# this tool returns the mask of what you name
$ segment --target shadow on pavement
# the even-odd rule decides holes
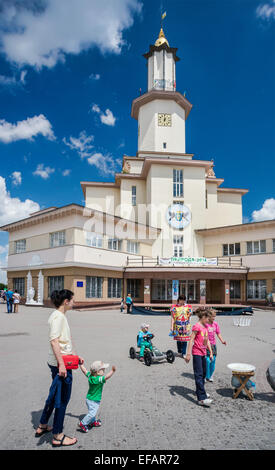
[[[38,411],[32,411],[31,414],[31,419],[34,431],[34,434],[35,436],[35,431],[37,428],[39,424],[43,409],[42,409]],[[49,432],[44,434],[40,437],[36,438],[34,436],[34,440],[37,442],[37,446],[41,446],[42,445],[46,442],[51,444],[52,438],[52,434],[53,433]],[[49,421],[49,426],[53,426],[52,425]]]
[[[193,380],[194,380],[194,374],[187,372],[185,372],[181,374],[183,377],[189,378]]]
[[[196,396],[194,390],[188,388],[183,386],[169,386],[170,388],[170,394],[174,396],[175,395],[179,395],[191,402],[197,404],[197,399],[192,397]]]
[[[256,393],[258,392],[254,393],[254,399],[258,401],[263,401],[271,403],[275,403],[275,395],[273,392],[267,393]],[[233,392],[233,388],[222,388],[215,390],[217,391],[215,392],[224,397],[233,399],[232,398]],[[241,392],[237,399],[245,399],[249,400],[245,393]]]
[[[262,393],[257,393],[257,391],[254,395],[256,401],[257,400],[263,401],[271,403],[275,403],[275,394],[274,392]]]

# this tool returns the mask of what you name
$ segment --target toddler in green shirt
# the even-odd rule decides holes
[[[86,398],[86,402],[88,409],[88,414],[79,422],[79,426],[82,431],[86,433],[89,428],[101,426],[101,421],[96,419],[96,415],[98,411],[100,404],[102,396],[103,387],[107,380],[113,375],[116,370],[116,366],[112,366],[112,370],[108,374],[104,375],[106,370],[109,366],[109,364],[106,364],[101,361],[96,361],[92,363],[89,373],[82,363],[80,366],[80,368],[86,377],[88,378],[89,388]]]

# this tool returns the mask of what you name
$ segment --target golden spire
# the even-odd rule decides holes
[[[164,34],[163,28],[161,27],[160,31],[159,36],[155,43],[155,46],[160,46],[165,43],[169,46],[169,44]]]

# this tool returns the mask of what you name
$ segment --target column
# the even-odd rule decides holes
[[[223,283],[222,301],[222,303],[226,304],[230,304],[230,281],[229,279],[225,279]]]
[[[205,303],[206,305],[206,280],[200,280],[200,292],[199,303],[204,305]]]
[[[151,303],[151,279],[145,278],[144,281],[144,303]]]

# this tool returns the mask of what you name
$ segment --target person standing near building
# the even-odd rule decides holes
[[[72,374],[72,370],[67,370],[62,355],[74,354],[70,330],[66,316],[66,312],[72,308],[74,294],[69,290],[64,289],[60,291],[54,291],[51,295],[51,299],[56,308],[48,319],[50,348],[48,358],[48,365],[51,371],[53,381],[40,419],[40,423],[36,431],[35,437],[39,437],[47,432],[52,431],[53,434],[52,447],[70,446],[76,444],[77,439],[66,436],[63,432],[63,426],[66,409],[70,399],[73,379]],[[49,418],[55,408],[53,428],[48,427]],[[79,357],[80,364],[83,364],[83,359]]]
[[[131,294],[129,293],[126,298],[127,313],[131,313],[133,301],[132,302]]]
[[[12,313],[13,299],[14,292],[11,290],[7,290],[6,293],[7,310],[7,313]]]
[[[209,406],[213,401],[206,392],[204,387],[206,374],[206,350],[209,349],[210,360],[213,360],[213,355],[208,335],[207,324],[211,315],[210,311],[204,308],[200,308],[195,312],[199,319],[199,320],[192,328],[192,332],[185,360],[188,364],[191,357],[191,349],[192,347],[193,363],[193,367],[196,386],[196,392],[199,406]]]
[[[177,342],[177,346],[178,356],[185,358],[186,351],[188,342],[189,342],[191,334],[191,327],[190,318],[192,314],[192,309],[191,305],[186,305],[186,298],[184,295],[180,295],[177,300],[177,304],[172,305],[170,310],[171,314],[171,319],[170,334]]]
[[[220,328],[218,324],[215,320],[216,314],[215,310],[210,309],[211,315],[208,322],[206,326],[208,330],[209,341],[210,341],[213,357],[212,362],[210,359],[210,354],[207,349],[206,364],[206,380],[209,382],[213,382],[213,376],[215,369],[215,365],[217,353],[216,338],[216,334],[223,345],[227,344],[221,335]]]
[[[18,313],[18,308],[20,301],[21,297],[17,290],[16,289],[13,295],[14,312],[14,313]]]

